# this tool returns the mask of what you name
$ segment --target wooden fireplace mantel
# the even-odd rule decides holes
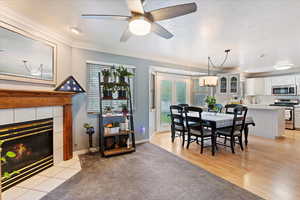
[[[35,107],[50,106],[63,106],[63,148],[64,160],[68,160],[72,158],[73,154],[72,135],[72,96],[77,93],[69,92],[47,91],[34,91],[14,90],[0,89],[0,109],[23,108]]]

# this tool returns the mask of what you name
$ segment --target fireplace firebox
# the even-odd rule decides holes
[[[2,188],[2,192],[18,183],[23,181],[36,174],[52,166],[53,166],[53,118],[49,118],[47,119],[37,120],[31,121],[0,126],[0,139],[3,143],[2,144],[2,149],[1,156],[5,158],[6,161],[1,161],[1,168],[2,178],[1,182]],[[15,154],[13,157],[9,157],[5,156],[7,152],[12,152]],[[12,175],[8,177],[3,174],[7,172]]]

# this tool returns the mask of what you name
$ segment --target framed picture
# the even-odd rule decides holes
[[[56,83],[56,45],[48,41],[44,40],[18,28],[2,22],[0,20],[0,79],[44,84],[55,85]]]

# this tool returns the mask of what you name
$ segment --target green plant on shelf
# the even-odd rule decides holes
[[[109,76],[110,78],[112,74],[110,70],[108,69],[104,69],[100,72],[102,73],[104,82],[107,82],[105,83],[109,82]]]
[[[126,76],[127,77],[130,78],[134,76],[134,74],[128,71],[128,69],[121,65],[122,66],[119,66],[116,70],[117,74],[119,78],[119,82],[122,83],[126,82],[125,81]]]
[[[1,147],[4,142],[3,140],[0,140],[0,148],[1,156],[0,158],[1,162],[1,166],[6,164],[8,159],[15,158],[16,156],[16,154],[15,153],[11,151],[7,151],[4,155],[3,157],[2,154],[2,149]],[[11,178],[13,175],[21,173],[17,170],[16,170],[12,172],[4,172],[3,175],[4,178],[7,179]]]

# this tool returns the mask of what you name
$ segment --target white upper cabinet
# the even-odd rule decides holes
[[[267,95],[272,95],[272,78],[271,77],[267,77],[265,78],[264,79],[264,94]]]
[[[295,77],[295,81],[297,86],[297,95],[300,95],[300,75],[296,75]]]
[[[288,85],[291,85],[296,84],[295,76],[293,75],[287,75],[285,76],[276,76],[272,77],[272,86]]]
[[[217,90],[218,88],[218,94],[221,95],[238,95],[240,92],[240,81],[239,74],[229,74],[224,75],[220,75],[219,77],[218,84]]]
[[[239,75],[230,75],[229,78],[229,93],[233,95],[235,95],[239,93]]]
[[[245,84],[246,92],[246,96],[265,95],[265,82],[264,78],[247,78]]]

